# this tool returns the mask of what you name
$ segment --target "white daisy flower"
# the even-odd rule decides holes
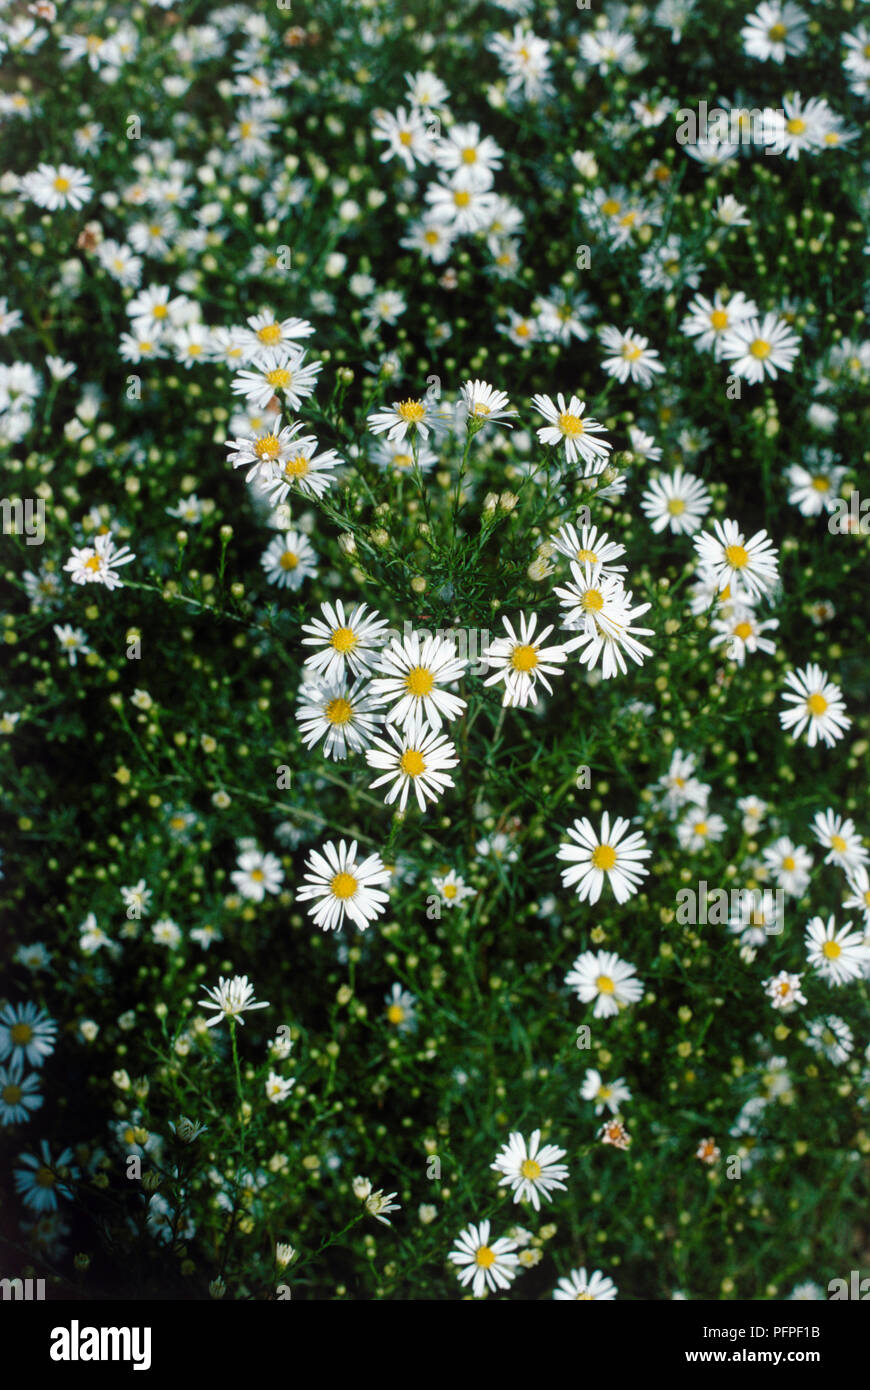
[[[266,893],[277,894],[280,890],[284,880],[284,873],[279,859],[271,853],[264,853],[254,848],[243,850],[238,859],[238,868],[229,875],[237,890],[244,899],[262,903]]]
[[[816,1054],[824,1056],[836,1066],[846,1062],[854,1049],[854,1036],[851,1029],[843,1020],[836,1016],[831,1015],[813,1021],[808,1028],[807,1043]]]
[[[706,848],[708,844],[718,842],[728,829],[724,818],[717,814],[709,814],[704,807],[695,808],[684,820],[677,825],[677,836],[681,849],[690,852],[698,852]]]
[[[555,550],[581,565],[587,564],[600,566],[600,575],[607,576],[624,573],[627,568],[623,565],[612,563],[625,554],[625,546],[609,540],[606,533],[598,533],[597,526],[583,525],[579,533],[571,523],[564,523],[552,538]]]
[[[721,356],[732,364],[732,371],[752,384],[758,384],[767,376],[775,380],[779,371],[790,372],[800,347],[800,340],[784,319],[774,312],[768,312],[762,320],[754,318],[744,320],[728,329],[722,340]]]
[[[394,114],[380,108],[374,112],[373,129],[373,139],[386,142],[386,147],[380,157],[382,163],[398,157],[408,171],[413,172],[416,164],[427,165],[432,162],[435,151],[435,143],[430,134],[429,127],[421,112],[413,108],[408,111],[400,106]]]
[[[461,168],[455,171],[446,184],[439,182],[430,184],[425,191],[425,199],[429,206],[429,216],[432,221],[442,222],[456,234],[471,233],[483,230],[491,222],[496,206],[495,195],[475,182],[475,177]]]
[[[481,659],[495,672],[484,681],[485,687],[504,681],[503,707],[525,707],[530,703],[536,704],[538,682],[552,695],[552,688],[546,676],[565,674],[563,669],[573,642],[565,642],[550,646],[543,646],[553,629],[550,624],[535,636],[537,615],[533,613],[527,616],[520,613],[517,633],[507,617],[502,620],[507,636],[496,638],[481,654]]]
[[[363,675],[350,682],[342,680],[331,682],[317,680],[305,681],[299,688],[296,715],[303,741],[310,750],[323,737],[323,756],[337,760],[346,760],[348,753],[361,751],[369,746],[374,732],[383,723],[383,714],[370,697],[367,677]]]
[[[343,838],[337,845],[334,841],[326,841],[321,851],[311,850],[306,863],[305,883],[297,892],[298,901],[316,900],[307,912],[323,930],[341,930],[346,916],[363,932],[372,921],[383,914],[389,901],[389,895],[376,886],[388,882],[390,875],[379,854],[373,853],[362,859],[357,858],[357,840],[348,845]]]
[[[844,467],[821,464],[812,470],[807,469],[795,463],[785,471],[790,487],[788,498],[789,504],[797,506],[803,516],[817,516],[835,511],[840,488],[847,471]]]
[[[22,1005],[7,1005],[0,1010],[0,1062],[11,1057],[13,1063],[26,1061],[33,1068],[41,1067],[45,1059],[53,1054],[56,1045],[57,1023],[34,1003],[30,1001]]]
[[[800,54],[806,50],[808,15],[796,5],[787,0],[783,3],[773,0],[769,3],[765,0],[747,19],[740,33],[745,54],[763,61],[771,60],[780,64],[784,62],[786,57]]]
[[[365,1207],[368,1213],[374,1216],[376,1220],[389,1227],[392,1223],[386,1218],[386,1213],[401,1209],[399,1204],[391,1200],[397,1196],[396,1192],[385,1194],[382,1189],[369,1193],[365,1200]]]
[[[870,852],[863,847],[861,836],[857,834],[854,823],[851,818],[843,819],[829,808],[822,812],[817,812],[813,819],[812,828],[818,842],[828,850],[824,862],[834,864],[849,873],[870,860]]]
[[[487,424],[503,424],[508,428],[512,428],[508,417],[517,415],[517,411],[509,406],[509,399],[506,393],[495,388],[483,381],[469,379],[460,388],[460,398],[466,421],[466,428],[469,433],[475,433]]]
[[[802,976],[798,974],[792,974],[783,970],[763,983],[763,987],[770,1000],[773,1007],[779,1011],[788,1012],[792,1011],[796,1005],[807,1003],[806,999],[800,989]]]
[[[476,896],[477,890],[473,889],[466,885],[464,879],[453,870],[450,870],[444,877],[433,876],[432,883],[444,904],[451,909],[460,904],[467,898]]]
[[[124,585],[115,572],[115,568],[133,561],[136,557],[128,547],[116,547],[109,533],[96,536],[93,547],[73,548],[70,557],[63,566],[64,571],[69,573],[73,582],[78,584],[101,583],[111,591]]]
[[[713,521],[714,536],[706,532],[694,538],[694,544],[701,566],[717,578],[721,592],[733,578],[753,597],[757,598],[771,593],[778,580],[777,553],[765,530],[759,531],[747,540],[735,520]]]
[[[659,795],[659,804],[669,815],[674,816],[686,805],[706,806],[710,789],[695,776],[696,764],[696,756],[690,753],[686,754],[680,749],[674,749],[668,771],[655,783],[655,789]]]
[[[295,1085],[295,1077],[284,1078],[271,1069],[265,1083],[265,1093],[268,1100],[271,1104],[278,1104],[288,1098]]]
[[[715,361],[721,360],[723,335],[736,324],[758,316],[758,307],[741,292],[735,293],[725,300],[721,291],[717,291],[711,300],[700,294],[696,294],[688,306],[688,312],[680,325],[682,333],[695,339],[695,345],[698,350],[712,351]]]
[[[288,588],[294,591],[300,589],[305,579],[317,574],[318,557],[306,536],[300,531],[291,530],[275,537],[261,557],[261,564],[270,582],[280,588]]]
[[[64,163],[56,167],[41,162],[35,171],[24,175],[19,182],[19,191],[37,205],[50,211],[55,211],[69,207],[77,211],[92,198],[93,190],[90,177],[82,170]]]
[[[505,1237],[490,1242],[490,1221],[486,1219],[477,1226],[471,1224],[457,1236],[456,1247],[447,1256],[448,1261],[458,1266],[458,1276],[461,1286],[471,1283],[473,1296],[477,1298],[482,1297],[487,1289],[493,1292],[508,1288],[517,1274],[518,1258],[516,1240]]]
[[[663,373],[666,369],[659,359],[659,352],[648,347],[649,339],[637,334],[630,328],[622,332],[612,325],[605,325],[598,331],[602,344],[609,354],[602,362],[603,369],[623,384],[629,380],[635,381],[645,388],[651,386],[657,373]]]
[[[527,1142],[520,1132],[511,1132],[508,1143],[500,1150],[490,1167],[495,1171],[504,1174],[498,1186],[509,1186],[514,1194],[514,1203],[530,1201],[536,1212],[540,1210],[541,1196],[550,1201],[550,1192],[556,1189],[567,1190],[562,1179],[568,1176],[569,1169],[558,1161],[568,1152],[551,1144],[540,1146],[541,1131],[536,1129]]]
[[[552,1298],[557,1301],[611,1301],[615,1299],[618,1291],[616,1286],[610,1278],[596,1269],[588,1274],[584,1266],[570,1271],[568,1275],[559,1279]]]
[[[92,649],[87,645],[87,635],[81,628],[74,628],[70,625],[54,625],[53,629],[62,649],[66,653],[70,666],[76,666],[78,655],[90,653]]]
[[[790,691],[783,691],[783,700],[792,707],[781,711],[779,717],[783,729],[791,732],[793,738],[797,740],[806,729],[808,746],[813,748],[820,739],[830,748],[843,736],[852,721],[846,714],[840,687],[828,680],[827,673],[817,664],[809,663],[804,669],[788,672],[785,679]]]
[[[307,320],[295,317],[277,319],[271,311],[267,310],[251,316],[246,319],[247,327],[231,330],[243,353],[245,361],[250,362],[256,359],[259,354],[268,349],[279,349],[314,334],[314,328]]]
[[[446,427],[447,415],[443,407],[430,397],[393,402],[392,409],[374,412],[367,417],[368,427],[373,434],[387,433],[387,441],[403,441],[410,432],[412,438],[418,435],[426,440],[430,429],[437,433]]]
[[[273,397],[282,396],[291,410],[298,411],[303,401],[312,395],[316,387],[318,375],[323,366],[322,362],[305,363],[305,351],[287,346],[262,350],[252,362],[250,369],[241,370],[232,379],[230,385],[233,393],[244,397],[249,406],[265,409]]]
[[[392,742],[376,737],[365,755],[370,768],[384,772],[370,784],[371,790],[391,782],[384,804],[390,805],[399,798],[398,810],[404,812],[412,788],[421,812],[425,811],[427,801],[436,802],[447,788],[456,785],[446,769],[456,767],[459,761],[454,744],[441,734],[433,731],[418,715],[414,722],[406,725],[400,733],[393,724],[387,725],[387,732]]]
[[[807,925],[805,936],[808,961],[831,986],[839,986],[864,975],[870,965],[870,946],[865,945],[863,932],[850,930],[852,923],[848,922],[837,929],[834,915],[830,915],[826,924],[820,916],[815,916]]]
[[[635,968],[632,964],[622,961],[615,953],[586,951],[577,957],[570,972],[565,976],[565,984],[573,988],[582,1003],[596,1001],[592,1016],[602,1018],[616,1015],[623,1008],[641,999],[643,995],[643,984],[636,976]]]
[[[604,426],[591,417],[583,419],[586,404],[573,394],[566,405],[564,394],[558,393],[555,404],[549,396],[539,394],[532,397],[532,405],[548,423],[536,431],[539,440],[554,447],[564,444],[565,462],[572,465],[579,457],[587,467],[586,476],[594,476],[603,471],[612,445],[608,442],[594,436],[604,434]]]
[[[25,1205],[36,1212],[48,1212],[57,1210],[59,1196],[72,1200],[72,1181],[81,1176],[75,1162],[72,1148],[65,1148],[53,1159],[47,1140],[40,1141],[38,1155],[24,1154],[19,1155],[19,1162],[22,1166],[13,1170],[14,1188],[20,1194]]]
[[[813,865],[812,857],[803,846],[795,845],[789,837],[780,837],[773,844],[762,851],[763,862],[774,878],[776,885],[789,895],[799,899],[810,883],[810,871]]]
[[[38,1073],[32,1072],[23,1076],[23,1063],[19,1057],[14,1057],[8,1068],[0,1065],[0,1123],[8,1125],[26,1122],[34,1111],[42,1106],[44,1098],[39,1092],[41,1079]]]
[[[446,131],[435,147],[435,161],[440,168],[449,172],[461,170],[473,187],[486,190],[492,186],[494,172],[502,166],[503,152],[491,136],[480,136],[480,127],[475,123],[462,124],[456,123]]]
[[[320,605],[323,618],[302,625],[302,631],[307,634],[302,640],[302,645],[314,646],[320,649],[305,659],[304,665],[329,684],[368,673],[375,660],[375,654],[385,643],[388,631],[387,622],[381,619],[376,610],[368,612],[366,604],[359,604],[347,613],[341,600],[333,604],[325,602]]]
[[[407,729],[419,719],[427,722],[434,732],[440,731],[444,720],[456,719],[466,707],[466,701],[442,687],[463,678],[468,663],[457,655],[455,640],[428,633],[421,641],[421,634],[412,632],[403,638],[393,638],[389,646],[381,650],[374,665],[369,693],[375,705],[390,705],[385,719]]]
[[[631,1099],[630,1089],[625,1085],[624,1078],[620,1077],[611,1082],[604,1082],[600,1072],[593,1068],[588,1068],[579,1092],[584,1100],[595,1102],[595,1115],[601,1115],[606,1108],[611,1114],[618,1114],[623,1104]]]
[[[651,855],[641,832],[634,832],[625,837],[630,825],[628,818],[616,817],[611,827],[609,812],[603,812],[600,835],[594,829],[588,818],[576,819],[567,832],[570,840],[561,843],[556,857],[572,866],[561,871],[564,888],[575,886],[580,902],[588,900],[593,906],[599,899],[606,880],[609,884],[618,903],[624,903],[637,892],[641,879],[648,874],[648,869],[640,862]]]
[[[201,1007],[215,1011],[215,1016],[207,1020],[207,1027],[217,1026],[225,1019],[244,1025],[243,1012],[269,1007],[268,1002],[254,1002],[254,987],[250,984],[247,976],[236,975],[232,977],[219,976],[218,986],[204,989],[208,999],[196,1001]]]
[[[408,1033],[416,1030],[417,1022],[415,1008],[417,1002],[415,996],[408,991],[403,989],[399,983],[394,983],[390,992],[385,997],[386,1008],[385,1013],[388,1023],[402,1033]]]

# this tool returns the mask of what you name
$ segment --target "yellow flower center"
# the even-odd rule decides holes
[[[442,892],[445,898],[452,899],[456,897],[457,893],[457,886],[453,883],[445,883],[442,888]]]
[[[581,435],[584,431],[583,420],[578,416],[569,412],[562,412],[558,418],[558,425],[563,435],[570,437],[575,437]]]
[[[475,1261],[478,1266],[485,1269],[489,1268],[496,1262],[496,1255],[490,1247],[486,1246],[480,1246],[475,1255]]]
[[[636,210],[629,210],[620,220],[620,226],[633,226],[636,220],[638,215]]]
[[[292,382],[292,373],[286,368],[281,367],[270,371],[265,374],[265,379],[268,384],[274,388],[283,389],[287,388]]]
[[[786,128],[789,133],[795,135],[803,133],[806,128],[806,121],[796,117],[789,119],[786,123]]]
[[[749,555],[746,549],[740,544],[732,544],[725,548],[725,557],[728,563],[732,568],[739,569],[745,567],[749,561]]]
[[[264,326],[258,330],[256,335],[260,341],[269,346],[273,346],[280,342],[281,336],[281,326],[277,323],[273,322]]]
[[[424,404],[419,400],[409,399],[399,404],[397,408],[397,412],[406,422],[416,424],[424,419],[426,408]]]
[[[12,1042],[17,1046],[25,1046],[30,1042],[33,1035],[32,1029],[30,1025],[24,1022],[20,1022],[13,1025],[10,1031],[10,1037]]]
[[[387,1018],[390,1023],[396,1025],[400,1024],[404,1018],[404,1009],[398,1004],[395,1003],[390,1005],[387,1011]]]
[[[20,1101],[23,1093],[21,1087],[11,1083],[3,1088],[2,1095],[3,1101],[8,1105],[17,1105]]]
[[[456,206],[461,208],[468,206],[471,200],[471,196],[468,191],[461,190],[454,192],[453,199]]]
[[[431,229],[424,232],[423,238],[426,243],[430,245],[437,245],[440,239],[439,234],[435,231]]]
[[[84,568],[96,573],[101,568],[101,558],[96,554],[85,561]]]
[[[333,632],[330,639],[330,643],[335,650],[340,653],[345,653],[354,649],[358,643],[358,639],[352,629],[348,627],[338,627]]]
[[[617,859],[617,852],[612,846],[605,844],[600,844],[594,850],[591,856],[591,862],[594,867],[603,871],[609,871],[615,866]]]
[[[695,823],[693,828],[696,835],[702,836],[706,836],[708,832],[708,823],[705,821],[700,821]]]
[[[812,714],[816,716],[821,716],[828,709],[828,703],[821,694],[813,693],[807,700],[807,707]]]
[[[823,955],[829,959],[837,959],[842,953],[841,946],[834,940],[825,941],[822,951]]]
[[[529,326],[524,322],[517,325],[515,331],[517,336],[524,337],[528,336],[530,332]]]
[[[576,1294],[575,1301],[595,1301],[593,1296],[588,1291],[584,1290]]]
[[[356,878],[349,873],[342,871],[333,877],[330,885],[333,895],[340,900],[347,900],[356,893],[358,885]]]
[[[846,851],[847,847],[846,840],[841,836],[836,834],[831,836],[831,847],[835,849],[838,852],[842,853]]]
[[[538,666],[538,657],[534,647],[527,645],[518,645],[513,649],[510,660],[512,668],[523,673],[529,671]]]
[[[62,193],[68,191],[71,182],[66,178],[62,176],[57,176],[53,182],[53,187],[57,192]]]
[[[599,590],[594,588],[590,588],[585,591],[580,600],[580,606],[585,611],[599,611],[603,608],[604,604],[603,596]]]
[[[327,704],[324,712],[327,719],[332,725],[344,725],[352,720],[352,707],[349,701],[343,697],[336,697]]]
[[[787,856],[783,859],[782,868],[785,870],[790,872],[795,869],[795,859],[791,856]]]
[[[152,309],[152,316],[157,319],[162,319],[166,317],[168,313],[168,307],[164,304],[160,303],[154,305]]]
[[[613,980],[609,976],[601,975],[596,978],[596,987],[600,993],[611,994],[615,993],[615,985]]]
[[[462,150],[462,161],[467,164],[472,164],[476,162],[477,158],[477,151],[472,147],[467,147]]]
[[[685,510],[685,503],[683,499],[679,498],[670,498],[667,504],[667,510],[670,515],[674,516],[678,516],[683,514]]]
[[[726,327],[728,323],[728,314],[723,310],[714,310],[710,316],[710,321],[712,326],[715,330],[720,331]]]
[[[280,566],[283,570],[288,571],[296,568],[299,563],[299,557],[294,553],[288,550],[283,553],[280,558]]]
[[[422,774],[425,770],[426,764],[420,752],[414,749],[408,749],[402,756],[399,763],[400,770],[407,776],[414,778]]]
[[[476,402],[472,414],[478,417],[486,417],[491,413],[490,408],[481,402]]]
[[[821,493],[827,492],[830,487],[830,479],[823,475],[818,475],[812,478],[812,487]]]
[[[598,558],[597,553],[591,550],[581,548],[576,551],[576,558],[579,563],[597,563]]]
[[[776,23],[768,28],[768,35],[771,40],[775,42],[782,42],[785,38],[787,34],[787,29],[785,25],[781,23]]]
[[[251,877],[254,882],[262,882],[265,877],[264,872],[258,868],[251,871]]]
[[[422,667],[415,667],[409,671],[405,679],[405,685],[408,692],[417,697],[422,697],[430,694],[435,684],[434,677],[429,669]]]
[[[309,459],[301,454],[286,462],[284,466],[284,474],[288,477],[300,477],[305,475],[309,470]]]
[[[752,627],[749,622],[743,621],[734,626],[734,635],[744,641],[752,634]]]
[[[601,211],[606,217],[614,216],[620,211],[621,203],[617,200],[611,198],[605,200],[601,205]]]
[[[751,344],[749,349],[751,354],[758,359],[764,359],[769,356],[771,349],[770,343],[760,338],[755,338]]]
[[[520,1171],[523,1177],[532,1180],[534,1180],[541,1176],[542,1168],[534,1159],[527,1159],[522,1162]]]
[[[240,134],[243,139],[247,139],[251,134],[253,127],[251,122],[245,121],[240,124]]]
[[[628,361],[636,361],[642,354],[642,348],[626,343],[622,346],[621,353],[622,357]]]
[[[406,147],[411,145],[413,140],[412,132],[404,130],[399,133],[399,140],[402,145]]]
[[[37,1185],[43,1188],[48,1188],[53,1186],[55,1182],[55,1177],[49,1168],[43,1165],[37,1171],[35,1177]]]

